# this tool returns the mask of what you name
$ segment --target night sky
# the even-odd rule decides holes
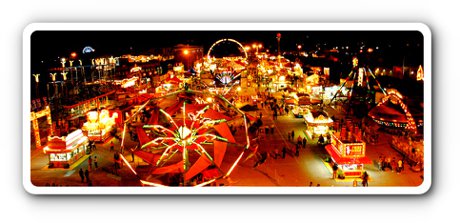
[[[206,52],[215,41],[224,38],[231,38],[240,42],[244,45],[250,45],[255,42],[261,42],[265,48],[274,53],[277,49],[276,31],[35,31],[31,37],[32,63],[59,57],[67,57],[72,52],[82,53],[82,49],[86,46],[90,46],[96,50],[95,55],[111,55],[116,56],[127,53],[142,54],[153,48],[170,47],[179,44],[187,44],[203,46]],[[328,47],[349,45],[351,47],[358,47],[362,45],[369,47],[379,46],[382,48],[390,46],[397,53],[413,53],[423,55],[423,37],[421,33],[416,31],[281,31],[281,51],[296,50],[297,44],[302,44],[304,50],[312,49],[319,44],[328,44],[324,48]]]

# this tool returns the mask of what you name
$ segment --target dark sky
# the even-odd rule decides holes
[[[255,42],[260,42],[272,52],[276,51],[277,47],[276,35],[279,31],[35,31],[31,37],[32,60],[45,60],[50,58],[62,56],[66,57],[72,52],[82,53],[82,49],[86,46],[90,46],[94,48],[98,54],[107,54],[116,56],[120,54],[129,53],[141,53],[153,48],[170,47],[179,44],[191,44],[203,46],[206,52],[215,41],[224,38],[232,38],[242,43],[243,45]],[[357,46],[363,43],[367,46],[374,46],[378,45],[385,46],[391,45],[394,48],[413,46],[423,47],[423,38],[422,34],[416,31],[281,31],[282,36],[281,41],[281,50],[295,50],[297,44],[302,44],[305,49],[312,48],[318,43],[326,43],[331,45],[350,45],[350,47]]]

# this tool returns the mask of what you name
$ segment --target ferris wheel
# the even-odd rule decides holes
[[[241,43],[233,39],[229,39],[225,38],[227,39],[221,39],[215,42],[209,49],[207,53],[207,58],[211,58],[211,54],[214,49],[214,47],[220,44],[228,42],[231,42],[237,45],[240,50],[244,53],[244,58],[247,59],[248,55],[246,50]]]

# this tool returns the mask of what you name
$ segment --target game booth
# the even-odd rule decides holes
[[[326,150],[330,156],[330,159],[328,165],[331,165],[331,168],[335,163],[338,168],[338,178],[355,177],[360,177],[364,171],[364,164],[372,164],[371,160],[365,155],[366,149],[366,144],[358,138],[348,137],[351,134],[341,134],[337,132],[331,136],[331,143],[325,146]]]
[[[306,126],[306,128],[305,132],[310,139],[312,139],[321,135],[325,136],[329,135],[330,129],[334,122],[328,115],[326,112],[322,111],[311,111],[310,109],[306,109],[305,114],[303,115]]]
[[[88,138],[83,134],[82,130],[78,129],[66,136],[61,137],[55,136],[50,138],[47,144],[43,149],[45,154],[49,155],[49,168],[68,168],[79,159],[86,154],[88,145]]]
[[[116,121],[115,121],[118,117],[118,113],[114,112],[110,115],[109,110],[104,109],[99,112],[95,111],[91,111],[87,113],[87,119],[88,121],[84,123],[82,130],[87,134],[89,140],[99,142],[103,142],[107,140],[110,136],[111,131],[115,127]]]

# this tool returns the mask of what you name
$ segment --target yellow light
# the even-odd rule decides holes
[[[184,55],[188,55],[189,54],[189,50],[185,49],[183,52]]]
[[[53,83],[56,79],[56,74],[58,73],[50,73]]]
[[[87,113],[87,119],[91,122],[96,122],[98,117],[98,113],[95,111],[91,111]]]
[[[33,75],[35,78],[36,83],[40,82],[39,81],[39,75],[41,74],[33,74]]]
[[[241,91],[241,87],[237,87],[237,91]]]
[[[208,97],[206,100],[207,102],[212,103],[212,101],[213,101],[211,97]]]
[[[353,60],[353,67],[359,66],[358,65],[358,58],[354,57]]]

